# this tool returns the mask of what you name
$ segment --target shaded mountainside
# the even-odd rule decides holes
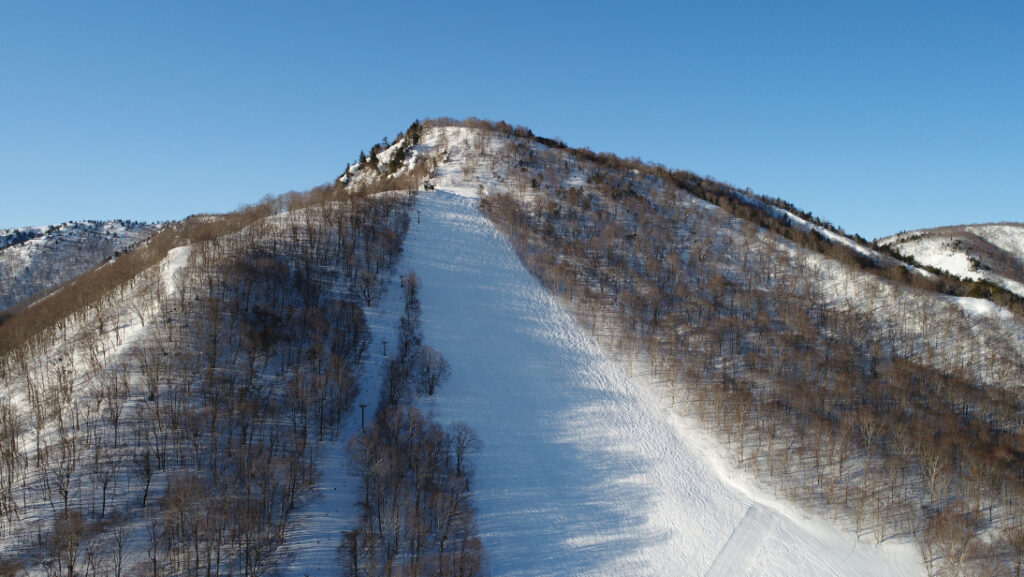
[[[989,224],[950,226],[902,233],[879,240],[878,244],[887,248],[922,265],[945,271],[961,278],[993,284],[1024,298],[1024,223],[998,223]]]
[[[114,220],[69,222],[53,226],[0,230],[0,312],[47,294],[57,287],[99,264],[127,250],[160,229],[159,225],[131,221]]]

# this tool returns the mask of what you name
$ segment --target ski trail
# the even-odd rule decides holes
[[[524,266],[508,241],[480,211],[478,200],[440,189],[419,194],[414,223],[406,240],[402,267],[413,268],[420,278],[424,341],[442,353],[452,365],[452,377],[434,396],[419,403],[443,424],[464,420],[483,440],[483,449],[475,457],[474,499],[492,576],[705,576],[718,555],[725,576],[731,563],[763,577],[798,575],[903,576],[923,574],[915,549],[859,548],[862,557],[849,563],[846,559],[856,538],[821,522],[809,521],[760,497],[711,447],[701,432],[684,422],[657,391],[628,376]]]
[[[360,368],[360,391],[336,438],[326,441],[318,451],[317,462],[320,475],[318,481],[299,509],[293,514],[285,544],[276,552],[277,560],[272,574],[276,577],[310,577],[342,574],[337,551],[343,532],[356,527],[359,521],[358,501],[360,481],[350,473],[346,449],[348,441],[360,431],[363,423],[360,405],[365,405],[366,423],[371,421],[379,399],[380,385],[387,360],[382,342],[386,339],[394,341],[394,331],[403,303],[398,274],[392,274],[386,291],[378,303],[363,309],[372,337],[366,356]]]
[[[464,421],[476,431],[484,446],[472,459],[476,470],[473,486],[480,535],[488,556],[487,574],[494,577],[570,575],[612,577],[729,575],[732,568],[765,577],[806,575],[918,577],[923,574],[915,550],[861,548],[848,560],[854,539],[823,523],[809,522],[754,494],[693,426],[687,426],[658,393],[627,375],[525,268],[508,242],[480,212],[478,200],[439,190],[420,193],[397,273],[415,271],[421,280],[423,340],[442,353],[452,366],[452,377],[434,396],[417,402],[441,424]],[[284,577],[338,574],[336,548],[342,531],[356,524],[356,480],[346,471],[343,440],[358,430],[358,407],[336,443],[325,448],[321,464],[323,476],[307,507],[298,514],[278,574]],[[390,292],[366,316],[375,336],[360,402],[374,403],[383,355],[381,340],[392,335],[403,305],[395,278]]]
[[[776,515],[758,504],[752,504],[729,539],[712,564],[704,577],[737,577],[746,573],[750,566],[754,555],[761,545],[778,525],[778,519]]]
[[[701,575],[711,562],[708,553],[721,549],[749,502],[720,497],[729,492],[708,467],[683,448],[665,410],[636,383],[629,380],[524,267],[508,243],[478,209],[477,200],[437,191],[419,196],[422,224],[411,229],[403,256],[422,281],[421,293],[424,340],[443,354],[452,365],[452,377],[433,398],[424,402],[442,423],[465,420],[483,440],[483,449],[474,459],[476,470],[474,498],[479,512],[479,529],[495,576],[621,576]],[[678,531],[683,511],[704,529],[694,533]]]

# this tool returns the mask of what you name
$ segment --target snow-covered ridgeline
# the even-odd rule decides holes
[[[1018,384],[1014,379],[1004,377],[1015,372],[992,371],[985,363],[978,363],[978,348],[992,359],[1010,350],[1008,360],[1013,361],[1022,342],[1020,323],[1005,311],[988,301],[948,297],[888,282],[871,275],[866,275],[816,253],[812,253],[762,232],[760,242],[790,251],[790,265],[785,265],[785,258],[776,261],[774,266],[792,266],[795,262],[808,276],[808,289],[817,285],[815,306],[820,306],[822,295],[832,297],[836,307],[848,307],[852,313],[867,313],[879,320],[868,325],[882,327],[880,333],[890,333],[900,348],[900,354],[914,358],[915,362],[935,362],[934,347],[943,349],[943,359],[955,365],[962,365],[958,352],[972,347],[970,368],[979,370],[978,377],[992,383],[1012,386]],[[736,260],[747,259],[750,240],[736,237],[741,231],[736,223],[723,225],[717,219],[714,227],[722,231],[715,240],[744,254],[736,254]],[[731,269],[728,259],[723,259],[720,271],[727,278]],[[466,187],[464,183],[458,192],[465,196],[473,196],[474,187]],[[456,183],[458,175],[450,171],[437,171]],[[945,326],[948,320],[959,334]],[[509,191],[498,186],[496,192]]]
[[[900,254],[911,257],[922,264],[946,271],[953,275],[964,279],[989,281],[1024,298],[1024,223],[1003,223],[952,227],[900,233],[880,240],[879,244],[888,246]]]
[[[440,162],[431,180],[439,190],[421,193],[399,271],[415,270],[422,283],[424,337],[453,363],[453,379],[423,406],[443,421],[467,421],[482,437],[485,446],[477,460],[476,493],[481,529],[494,575],[662,575],[923,574],[915,547],[905,544],[871,547],[758,491],[723,455],[699,424],[676,415],[654,386],[633,379],[594,342],[526,270],[510,246],[477,209],[479,191],[505,191],[510,184],[505,175],[465,169],[457,152],[472,136],[463,129],[448,129],[449,162]],[[321,496],[299,517],[284,574],[337,570],[336,548],[340,532],[355,525],[358,514],[350,491],[356,484],[345,468],[342,441],[325,454],[325,476],[316,492]],[[379,310],[370,314],[377,343],[388,336],[402,306],[394,285]],[[361,397],[373,407],[380,377],[370,372]],[[426,147],[440,140],[429,133]],[[347,429],[358,426],[354,414]]]
[[[762,493],[743,471],[737,471],[699,424],[675,414],[656,386],[626,370],[596,344],[526,270],[508,244],[479,211],[477,196],[494,192],[510,192],[529,201],[533,196],[530,172],[511,162],[513,140],[462,127],[428,130],[410,156],[434,163],[429,179],[438,191],[421,193],[399,272],[415,269],[422,281],[424,337],[453,363],[453,378],[439,394],[421,405],[444,421],[468,421],[482,436],[485,450],[477,459],[477,493],[481,530],[495,575],[591,574],[596,575],[922,575],[919,557],[912,545],[891,542],[877,548]],[[358,429],[358,411],[350,415],[337,442],[326,449],[316,498],[298,515],[281,569],[286,575],[336,573],[339,532],[355,526],[356,482],[347,476],[343,441]],[[1021,330],[998,308],[896,290],[876,278],[852,273],[835,262],[761,233],[749,242],[784,246],[792,258],[810,266],[815,282],[838,303],[849,303],[884,318],[896,303],[912,316],[956,304],[978,319],[974,326],[983,341],[995,334],[988,326],[998,324],[1010,339]],[[359,403],[375,404],[384,337],[389,340],[402,303],[392,280],[391,293],[368,314],[375,339]],[[564,169],[548,171],[564,185],[586,187],[589,166],[532,142],[544,165],[554,159]],[[125,309],[118,318],[119,335],[106,331],[107,354],[115,357],[147,330],[130,324],[137,310]],[[268,219],[268,234],[303,234],[299,212]],[[187,248],[169,254],[162,277],[165,285],[188,260]],[[637,179],[637,191],[652,195],[665,185],[645,176]],[[687,195],[680,200],[708,213],[721,210]],[[721,239],[741,229],[734,221],[720,230]],[[401,140],[378,155],[387,163]],[[41,526],[47,510],[27,513]],[[92,331],[88,318],[72,330]],[[136,543],[133,554],[140,560],[144,544]],[[352,170],[353,181],[372,178]],[[48,354],[46,362],[60,358],[60,352]]]

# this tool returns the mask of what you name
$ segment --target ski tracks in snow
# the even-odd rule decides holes
[[[465,420],[483,440],[483,449],[475,458],[474,498],[479,512],[479,529],[495,576],[527,575],[678,576],[729,575],[732,569],[765,576],[818,575],[921,575],[914,549],[878,554],[878,549],[862,547],[863,557],[850,564],[845,560],[854,538],[822,523],[809,523],[765,505],[708,446],[703,435],[684,423],[656,391],[627,376],[525,268],[508,242],[482,214],[477,200],[439,189],[418,195],[419,219],[407,236],[403,260],[421,279],[423,340],[444,354],[452,366],[452,377],[434,397],[421,403],[443,423]]]
[[[734,577],[745,575],[751,564],[754,555],[768,536],[777,526],[779,521],[776,515],[759,504],[753,504],[749,508],[737,527],[733,532],[725,546],[720,552],[704,577]]]
[[[478,512],[479,532],[489,559],[490,576],[687,576],[755,574],[770,577],[797,575],[920,575],[916,552],[881,555],[860,547],[863,557],[846,563],[853,539],[825,525],[809,525],[762,506],[714,453],[709,442],[673,412],[656,391],[628,377],[525,268],[508,242],[482,214],[477,200],[440,190],[420,193],[414,221],[406,239],[399,274],[414,270],[421,279],[423,341],[441,352],[452,365],[452,377],[435,395],[418,403],[442,424],[465,420],[483,441],[483,449],[475,456],[474,499]],[[310,538],[329,536],[331,543],[356,519],[355,496],[342,496],[340,451],[330,452],[325,478],[337,487],[337,499],[316,500],[305,520],[299,515],[297,542],[290,549],[295,556],[285,575],[316,574],[332,564],[330,548]],[[402,304],[393,286],[378,315],[368,314],[376,341],[390,332]],[[345,434],[358,430],[352,421]]]

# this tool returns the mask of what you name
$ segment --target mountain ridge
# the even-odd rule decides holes
[[[91,221],[70,221],[57,225],[0,230],[0,311],[16,307],[46,294],[89,269],[128,250],[160,229],[162,225],[123,220]]]

